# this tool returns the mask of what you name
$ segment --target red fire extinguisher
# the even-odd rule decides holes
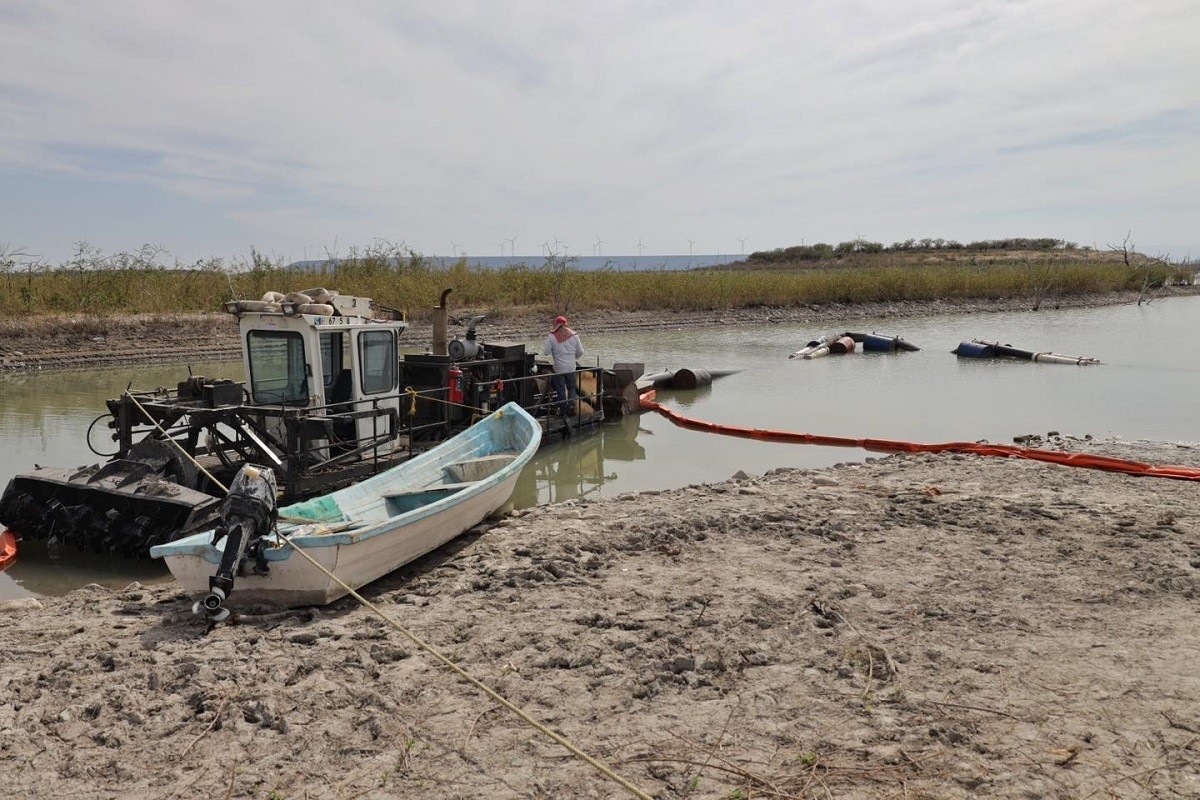
[[[448,376],[449,400],[452,403],[462,403],[464,394],[463,389],[463,374],[461,369],[456,365],[452,365],[449,370]]]

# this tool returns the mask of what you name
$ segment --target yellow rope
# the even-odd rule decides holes
[[[404,390],[410,399],[409,417],[415,417],[417,412],[417,400],[419,395],[418,391],[409,386]]]
[[[276,531],[277,535],[317,569],[344,589],[353,597],[420,648],[424,650],[445,666],[537,730],[591,766],[606,777],[620,785],[640,800],[654,800],[649,795],[615,772],[608,766],[584,752],[570,741],[531,717],[526,712],[468,673],[435,648],[397,622],[318,562],[303,549],[295,544],[286,534]],[[126,393],[129,398],[154,426],[176,446],[180,452],[227,494],[229,490],[179,445],[153,418],[132,394]],[[280,519],[295,521],[301,520],[281,515]],[[409,390],[411,394],[415,408],[415,392]]]
[[[445,666],[531,726],[591,766],[603,775],[618,784],[640,800],[654,800],[648,794],[601,762],[586,753],[567,739],[531,717],[523,710],[505,698],[496,691],[471,675],[435,648],[394,620],[322,565],[284,534],[277,532],[279,536],[327,577],[337,583],[353,597],[417,646],[428,653]]]

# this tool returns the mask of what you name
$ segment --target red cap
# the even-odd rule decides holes
[[[564,316],[560,316],[556,317],[554,321],[554,328],[559,327],[568,323],[568,319]]]

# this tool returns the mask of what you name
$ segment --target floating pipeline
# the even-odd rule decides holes
[[[956,356],[968,358],[991,358],[996,355],[994,346],[980,342],[962,341],[955,349],[950,352]]]
[[[843,354],[854,353],[857,344],[853,338],[847,335],[844,335],[831,342],[829,346],[830,353],[835,354]]]
[[[863,352],[895,352],[900,351],[913,352],[920,351],[919,347],[898,336],[890,337],[874,333],[846,332],[844,336],[850,337],[856,342],[862,344]]]
[[[640,387],[645,388],[691,390],[709,386],[714,379],[735,374],[741,371],[740,369],[727,369],[719,370],[682,368],[678,370],[660,372],[641,377],[637,382]]]
[[[789,359],[808,357],[818,349],[823,347],[827,349],[830,340],[826,336],[822,336],[810,341],[802,348],[790,354]]]
[[[898,336],[886,336],[873,333],[847,332],[835,337],[822,336],[808,342],[806,346],[790,354],[789,359],[801,358],[810,360],[832,354],[842,354],[855,352],[856,345],[861,345],[862,352],[873,352],[894,353],[900,351],[920,351],[919,347]]]
[[[1021,349],[1010,345],[988,340],[962,341],[951,353],[961,357],[986,359],[984,358],[1003,357],[1042,363],[1073,364],[1083,366],[1100,364],[1099,359],[1088,357],[1080,357],[1049,352],[1039,352]]]
[[[1105,456],[970,442],[956,442],[932,444],[869,438],[860,439],[724,425],[690,418],[666,408],[650,397],[641,398],[641,408],[656,411],[678,426],[689,429],[730,436],[776,442],[859,448],[875,452],[936,453],[958,453],[984,456],[1028,459],[1067,466],[1102,470],[1140,476],[1200,481],[1200,468],[1172,465],[1159,466]]]

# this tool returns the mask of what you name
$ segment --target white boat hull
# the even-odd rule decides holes
[[[318,547],[305,546],[303,550],[328,571],[355,590],[394,571],[445,544],[481,522],[511,499],[519,474],[442,514],[406,526],[398,533],[383,532],[370,538]],[[347,595],[347,589],[320,571],[301,555],[292,552],[285,560],[271,560],[268,575],[248,575],[237,577],[235,590],[228,601],[229,606],[264,605],[287,607],[327,604]],[[187,594],[197,599],[209,593],[209,580],[224,548],[213,547],[214,562],[198,553],[163,557],[170,570]],[[305,535],[302,528],[295,533],[301,541],[321,537]],[[286,543],[281,549],[291,550]]]

